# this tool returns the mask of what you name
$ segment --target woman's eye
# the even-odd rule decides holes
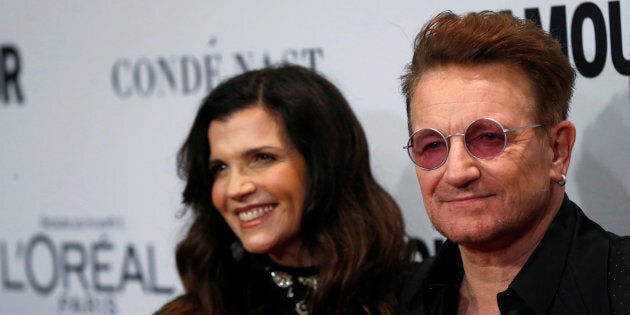
[[[227,165],[222,163],[214,163],[210,165],[210,171],[212,175],[216,177],[218,174],[227,169]]]
[[[265,153],[259,153],[255,155],[254,160],[255,161],[260,161],[275,160],[275,158],[273,155]]]

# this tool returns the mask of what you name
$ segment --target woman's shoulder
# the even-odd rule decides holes
[[[188,293],[177,297],[164,305],[160,309],[156,311],[153,315],[190,315],[203,314],[200,308],[200,303],[196,295]]]

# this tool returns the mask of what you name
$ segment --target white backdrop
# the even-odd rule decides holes
[[[429,17],[446,8],[459,13],[480,9],[509,10],[519,16],[538,11],[543,29],[548,29],[552,19],[566,29],[570,60],[581,67],[570,117],[579,130],[566,190],[571,198],[604,227],[619,234],[630,234],[630,213],[630,1],[556,1],[552,7],[547,1],[422,1],[418,0],[382,1],[148,1],[0,1],[0,279],[1,314],[148,314],[182,291],[174,266],[173,248],[182,235],[185,221],[177,218],[182,184],[175,174],[175,156],[203,96],[220,81],[243,70],[260,67],[271,62],[288,61],[315,68],[340,87],[356,111],[368,135],[374,172],[379,180],[395,197],[404,210],[408,232],[424,239],[430,247],[439,236],[431,227],[424,212],[413,168],[402,148],[407,139],[405,112],[398,79],[411,56],[413,37]]]

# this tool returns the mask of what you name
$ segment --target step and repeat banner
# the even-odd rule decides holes
[[[411,56],[414,36],[429,17],[447,8],[459,13],[484,9],[509,10],[516,15],[537,18],[543,28],[558,34],[579,74],[570,116],[579,132],[567,183],[567,193],[604,227],[619,234],[630,234],[630,0],[585,2],[572,0],[544,1],[430,1],[410,0],[388,1],[148,1],[0,1],[0,205],[0,302],[3,314],[149,314],[182,291],[174,264],[174,248],[187,227],[179,197],[184,183],[176,176],[176,153],[185,136],[202,98],[221,81],[240,72],[282,62],[296,63],[322,72],[345,93],[367,132],[375,175],[402,207],[409,233],[423,239],[432,252],[441,238],[431,227],[424,211],[413,167],[402,147],[407,139],[405,110],[398,79]]]

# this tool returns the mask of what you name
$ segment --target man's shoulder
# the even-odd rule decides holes
[[[630,265],[630,236],[618,236],[613,234],[610,239],[609,256],[609,269],[620,269],[626,271],[625,273],[626,283],[630,284]]]
[[[630,235],[622,236],[620,236],[610,232],[607,232],[609,236],[611,244],[611,249],[616,248],[617,250],[626,251],[630,250]]]
[[[608,261],[608,286],[611,308],[615,314],[623,314],[630,313],[630,236],[620,236],[612,235],[610,241],[610,245]]]
[[[414,263],[410,271],[409,275],[405,280],[402,287],[400,298],[400,314],[406,315],[407,314],[413,314],[418,311],[419,304],[421,300],[421,294],[423,285],[430,272],[432,266],[435,260],[435,256],[432,256],[418,263]]]
[[[575,255],[574,264],[583,264],[599,270],[607,267],[607,273],[604,282],[608,290],[608,297],[612,313],[617,314],[630,314],[630,236],[620,236],[606,230],[596,223],[590,220],[577,205],[573,206],[578,210],[578,228],[577,239],[574,245]],[[583,272],[581,275],[590,279],[596,274],[595,270],[590,270],[594,272]],[[587,282],[583,287],[592,286],[592,282]]]
[[[414,284],[418,284],[418,286],[426,279],[429,274],[435,260],[437,256],[432,256],[420,262],[414,264],[407,282],[410,282]]]

